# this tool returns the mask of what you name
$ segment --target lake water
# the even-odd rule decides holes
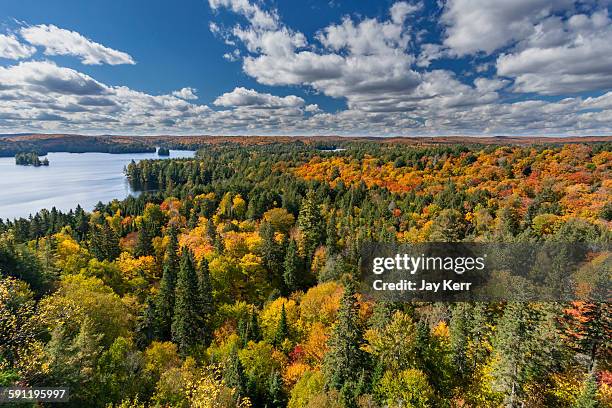
[[[100,201],[105,203],[115,199],[122,199],[133,193],[122,170],[133,160],[193,157],[195,152],[171,150],[169,157],[160,157],[155,153],[137,153],[119,154],[97,153],[50,153],[46,156],[51,164],[47,167],[17,166],[13,157],[0,157],[0,218],[26,217],[44,208],[50,209],[54,206],[59,210],[66,211],[73,209],[79,204],[86,210],[91,210]]]

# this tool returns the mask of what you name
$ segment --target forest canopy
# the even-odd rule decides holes
[[[420,146],[362,141],[342,142],[343,150],[321,151],[324,146],[297,142],[246,145],[224,142],[199,151],[193,159],[143,160],[126,167],[126,177],[140,195],[97,205],[90,213],[79,207],[66,213],[51,208],[27,218],[0,221],[0,386],[68,386],[72,392],[68,406],[277,407],[603,407],[612,405],[611,304],[588,301],[560,303],[495,302],[453,303],[375,301],[356,290],[361,248],[367,242],[408,243],[431,242],[577,242],[610,243],[612,227],[612,143],[524,145],[453,144]],[[609,254],[591,258],[581,271],[586,276],[610,265]],[[579,287],[589,295],[589,284]]]

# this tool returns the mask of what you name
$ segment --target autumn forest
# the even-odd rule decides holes
[[[358,290],[360,255],[364,243],[483,242],[589,242],[609,245],[612,239],[612,142],[578,143],[433,143],[409,144],[368,140],[305,140],[241,143],[230,141],[202,146],[193,159],[144,160],[127,165],[124,176],[139,195],[66,212],[50,208],[26,218],[0,220],[0,386],[65,386],[70,388],[70,401],[57,406],[86,407],[369,407],[612,407],[612,317],[610,304],[586,300],[571,302],[382,302],[365,295]],[[585,267],[612,270],[609,254],[593,257]]]

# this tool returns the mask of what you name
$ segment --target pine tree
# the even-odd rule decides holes
[[[329,349],[324,361],[324,370],[327,387],[341,391],[346,406],[354,406],[355,392],[358,386],[358,376],[367,368],[367,354],[360,348],[364,341],[363,336],[363,331],[359,323],[359,308],[356,298],[353,284],[349,282],[346,286],[341,300],[336,324],[328,343]]]
[[[282,275],[283,271],[283,255],[281,245],[276,242],[274,226],[267,222],[263,222],[260,227],[259,233],[262,239],[261,250],[263,264],[269,272],[272,283],[276,286],[281,283],[283,279]]]
[[[268,404],[265,406],[272,408],[280,408],[285,407],[287,402],[285,393],[283,389],[283,382],[282,377],[278,371],[271,372],[271,374],[268,381],[269,385],[268,392]]]
[[[580,394],[571,408],[599,408],[599,403],[597,399],[597,383],[595,379],[592,375],[589,375],[588,379],[587,379]]]
[[[143,223],[143,224],[138,233],[137,242],[135,248],[135,255],[138,257],[150,255],[153,253],[152,239],[151,232],[151,227],[147,223]]]
[[[156,314],[158,335],[159,339],[165,341],[170,340],[171,336],[171,328],[174,311],[176,282],[179,268],[178,245],[176,230],[171,229],[169,235],[169,240],[166,249],[163,264],[163,272],[156,304]]]
[[[203,259],[200,264],[198,271],[198,288],[200,305],[199,308],[201,319],[201,326],[200,331],[202,335],[203,343],[208,346],[212,340],[212,320],[214,313],[214,303],[208,263],[206,259]]]
[[[322,219],[318,204],[314,190],[309,190],[302,202],[297,221],[300,238],[299,247],[300,253],[306,260],[309,264],[317,247],[322,243],[323,234],[321,220]]]
[[[261,333],[257,316],[257,313],[254,309],[248,316],[239,320],[237,329],[240,340],[240,342],[244,348],[250,340],[256,342],[261,340]]]
[[[227,386],[236,390],[236,399],[239,400],[248,395],[248,380],[241,362],[238,355],[238,351],[236,347],[231,350],[224,372],[224,379]]]
[[[525,394],[524,386],[527,381],[536,381],[560,361],[560,345],[554,321],[550,312],[541,305],[531,305],[525,302],[514,302],[507,305],[503,315],[498,324],[493,344],[496,360],[493,374],[496,384],[496,388],[504,394],[506,404],[510,406],[519,406],[524,402]]]
[[[335,211],[333,211],[329,221],[327,225],[326,234],[326,246],[329,254],[333,254],[337,253],[338,249],[338,241],[339,239],[336,224],[336,216]]]
[[[298,254],[297,245],[295,241],[291,240],[288,246],[284,262],[284,268],[283,279],[286,287],[289,293],[299,289],[302,283],[300,277],[300,273],[301,261]]]
[[[103,227],[104,244],[105,248],[106,258],[108,261],[112,261],[116,259],[120,255],[121,251],[119,244],[119,237],[106,221]]]
[[[172,332],[172,339],[178,346],[180,352],[185,356],[191,347],[195,345],[200,338],[201,320],[198,309],[200,302],[198,291],[198,280],[193,258],[191,253],[188,248],[183,247],[179,271],[176,284],[174,313],[171,330]]]
[[[91,252],[98,260],[103,261],[105,260],[112,261],[118,257],[121,251],[119,244],[119,240],[117,235],[105,220],[102,225],[95,225],[91,231],[89,248]]]
[[[286,311],[284,303],[281,308],[281,312],[276,330],[274,338],[274,346],[280,347],[285,339],[288,337],[288,329]]]
[[[137,345],[140,349],[144,349],[155,339],[158,332],[155,307],[155,303],[152,297],[148,296],[146,299],[144,308],[138,319],[136,327],[136,339]]]

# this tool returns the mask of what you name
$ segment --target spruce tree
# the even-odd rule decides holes
[[[274,346],[280,347],[285,339],[288,337],[288,329],[286,311],[284,303],[281,308],[281,312],[276,330],[274,338]]]
[[[191,253],[188,248],[183,247],[179,271],[176,284],[174,313],[171,330],[172,332],[172,339],[177,345],[180,352],[184,355],[188,354],[189,349],[197,343],[200,338],[201,320],[198,309],[200,302],[198,290],[198,280],[193,258]]]
[[[263,264],[269,272],[272,283],[277,286],[283,281],[282,273],[283,275],[283,257],[282,248],[280,244],[275,241],[275,231],[273,226],[267,222],[263,222],[260,227],[259,233],[262,239],[261,250]]]
[[[341,299],[338,313],[337,322],[328,343],[329,349],[324,361],[324,370],[327,387],[340,391],[346,406],[355,406],[354,396],[359,384],[358,377],[367,368],[367,355],[361,348],[364,341],[362,328],[359,321],[359,307],[356,300],[354,286],[349,282],[345,287],[344,293]]]
[[[265,406],[272,408],[280,408],[285,407],[287,402],[285,393],[283,389],[283,382],[282,377],[278,371],[273,371],[269,377],[268,382],[268,402]]]
[[[297,243],[293,240],[291,240],[288,246],[284,262],[284,269],[283,278],[285,286],[287,289],[288,293],[298,290],[301,286],[300,271],[301,261],[298,254]]]
[[[471,366],[468,360],[468,347],[470,339],[471,326],[470,323],[471,316],[470,315],[472,308],[469,303],[464,302],[456,304],[452,310],[452,314],[450,322],[450,333],[452,357],[453,364],[460,382],[465,382],[469,377]]]
[[[103,221],[102,225],[94,225],[91,231],[89,246],[91,252],[98,260],[103,261],[105,260],[112,261],[118,257],[121,251],[119,244],[119,240],[117,235],[106,221]]]
[[[496,388],[504,394],[507,406],[519,406],[524,403],[525,395],[524,385],[528,382],[536,382],[544,376],[561,360],[560,351],[560,342],[557,333],[553,316],[544,305],[531,304],[524,302],[512,302],[507,305],[503,315],[499,322],[493,343],[493,347],[495,355],[494,376]]]
[[[595,379],[591,374],[585,382],[582,390],[575,402],[572,406],[572,408],[597,408],[600,406],[597,397],[597,383]]]
[[[231,351],[224,371],[224,379],[227,386],[236,390],[236,399],[239,400],[248,395],[248,380],[241,362],[238,355],[238,350],[235,346]]]
[[[321,220],[322,219],[318,204],[314,190],[309,190],[302,201],[297,221],[298,229],[300,233],[300,238],[299,247],[300,253],[306,260],[309,265],[316,249],[322,242],[323,234]]]
[[[326,232],[326,246],[329,254],[336,254],[338,250],[338,241],[339,239],[336,224],[336,215],[334,210],[328,222]]]
[[[156,337],[158,332],[155,308],[155,303],[152,297],[148,296],[146,299],[143,311],[139,317],[136,328],[136,338],[137,346],[141,349],[145,349]]]
[[[146,223],[144,223],[138,232],[138,236],[136,245],[135,250],[135,256],[139,257],[144,256],[151,255],[153,252],[152,240],[151,231],[151,227]]]
[[[205,345],[209,345],[212,339],[212,320],[214,313],[214,303],[208,263],[206,259],[203,259],[200,264],[198,271],[198,281],[199,303],[200,301],[199,309],[201,320],[201,324],[200,331],[202,335],[203,342]]]
[[[171,339],[171,326],[174,313],[175,297],[175,290],[177,277],[179,268],[178,243],[176,230],[171,229],[169,235],[169,240],[166,249],[163,264],[163,272],[160,285],[159,293],[157,297],[156,310],[158,336],[160,340],[166,341]]]

